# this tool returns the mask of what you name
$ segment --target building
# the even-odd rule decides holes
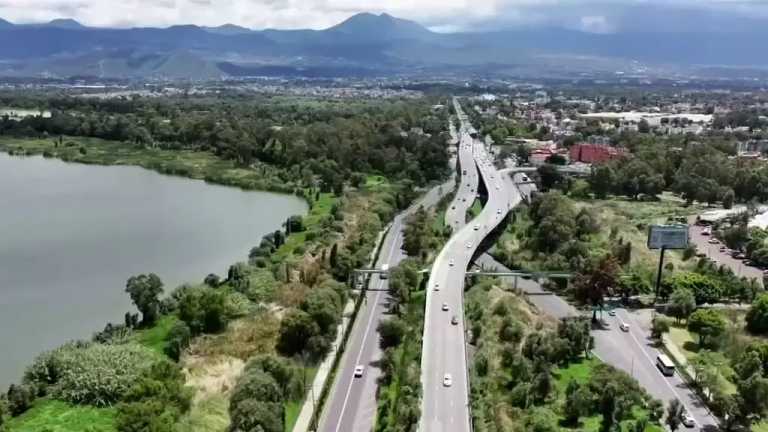
[[[592,164],[595,163],[601,163],[624,157],[625,153],[624,149],[603,145],[581,143],[571,146],[569,153],[571,162],[580,162]]]

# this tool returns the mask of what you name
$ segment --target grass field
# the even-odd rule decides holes
[[[76,406],[60,401],[41,399],[29,410],[23,414],[9,421],[7,426],[9,432],[115,432],[115,408],[96,408],[88,406]]]
[[[134,335],[135,339],[138,343],[155,351],[161,354],[165,354],[165,350],[168,340],[168,335],[172,327],[179,319],[173,315],[165,315],[158,320],[153,327],[136,331]]]

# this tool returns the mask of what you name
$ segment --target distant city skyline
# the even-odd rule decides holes
[[[324,29],[360,12],[382,13],[416,21],[435,31],[444,32],[488,30],[521,27],[560,27],[596,33],[610,33],[626,31],[752,31],[768,23],[768,2],[753,0],[380,0],[362,2],[351,0],[35,0],[0,0],[0,17],[15,23],[38,23],[60,18],[71,18],[87,26],[104,27],[163,27],[182,24],[216,26],[229,23],[254,29]]]

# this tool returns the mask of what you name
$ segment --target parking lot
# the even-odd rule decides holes
[[[714,236],[705,234],[707,227],[695,225],[691,225],[690,230],[690,241],[696,246],[698,254],[703,254],[718,264],[723,264],[730,268],[736,275],[750,278],[754,278],[762,282],[763,274],[763,270],[749,265],[745,265],[744,260],[733,258],[729,250],[721,251],[722,243],[718,241],[713,241]]]

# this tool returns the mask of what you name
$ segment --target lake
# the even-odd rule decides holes
[[[132,275],[153,272],[161,276],[167,292],[184,282],[200,282],[209,272],[225,276],[229,264],[246,260],[249,249],[258,244],[264,234],[277,230],[288,216],[307,213],[307,205],[296,196],[242,190],[176,177],[166,176],[137,167],[81,165],[37,157],[18,158],[0,152],[0,391],[21,378],[24,367],[39,353],[72,339],[89,337],[109,321],[122,322],[125,311],[133,309],[128,295],[124,291],[126,280]]]

